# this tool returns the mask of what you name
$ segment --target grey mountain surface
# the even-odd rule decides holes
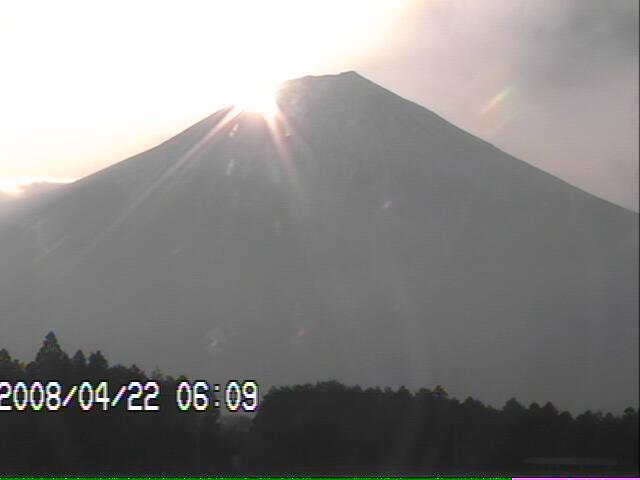
[[[457,397],[471,396],[498,406],[512,396],[526,403],[551,401],[563,410],[619,410],[638,403],[638,215],[580,190],[459,129],[428,110],[403,99],[353,72],[287,81],[278,94],[279,116],[272,122],[256,114],[223,109],[158,146],[33,201],[0,222],[0,345],[19,358],[31,358],[47,331],[55,331],[65,349],[101,349],[110,359],[223,383],[230,379],[254,379],[266,386],[333,379],[363,386],[444,387]]]

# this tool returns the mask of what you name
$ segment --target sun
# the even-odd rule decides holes
[[[250,85],[240,91],[234,96],[236,97],[235,106],[241,111],[259,114],[268,119],[272,119],[278,114],[279,110],[276,100],[277,85]]]

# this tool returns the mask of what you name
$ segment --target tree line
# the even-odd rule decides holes
[[[576,416],[558,410],[550,403],[524,406],[512,398],[500,410],[469,397],[463,401],[450,397],[443,387],[417,390],[350,387],[334,382],[272,388],[261,400],[260,406],[250,421],[240,414],[221,415],[218,409],[182,411],[176,407],[174,392],[184,377],[175,378],[156,372],[148,375],[136,366],[111,365],[99,351],[86,356],[80,350],[70,357],[62,350],[53,332],[48,334],[33,362],[25,364],[11,357],[7,350],[0,350],[0,380],[10,384],[57,381],[64,385],[78,385],[86,380],[96,385],[105,380],[111,386],[155,380],[163,393],[156,399],[160,411],[147,412],[129,411],[124,407],[84,411],[76,405],[54,411],[26,409],[0,412],[0,474],[145,474],[149,475],[277,472],[284,473],[468,472],[523,472],[523,460],[528,457],[561,457],[614,458],[619,462],[618,471],[638,472],[638,414],[634,408],[627,408],[621,416],[588,411]],[[2,404],[9,405],[11,400],[5,397]]]

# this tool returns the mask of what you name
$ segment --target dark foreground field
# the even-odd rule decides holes
[[[57,411],[40,410],[4,411],[0,414],[0,474],[133,474],[155,475],[178,474],[291,474],[302,475],[349,474],[395,475],[586,476],[638,476],[638,414],[631,406],[621,415],[586,412],[576,416],[557,410],[552,404],[523,406],[513,398],[498,410],[471,398],[462,401],[450,397],[442,386],[417,391],[351,387],[333,381],[273,389],[262,397],[258,411],[250,416],[239,413],[221,415],[217,408],[202,412],[178,410],[174,395],[160,395],[158,412],[135,412],[120,408],[84,411],[72,404]],[[56,380],[65,385],[105,381],[117,386],[135,380],[145,383],[150,377],[136,367],[111,366],[99,351],[87,358],[80,351],[71,358],[61,349],[53,333],[48,335],[34,361],[26,364],[13,359],[6,350],[0,350],[0,380],[12,383]],[[561,467],[525,465],[525,458],[615,459],[616,465],[610,467],[576,466]],[[162,392],[172,392],[184,377],[176,379],[156,372],[151,376],[160,384]]]

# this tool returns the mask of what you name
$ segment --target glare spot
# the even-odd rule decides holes
[[[237,95],[237,99],[235,103],[236,107],[244,112],[257,113],[270,120],[275,117],[279,110],[276,100],[276,94],[277,86],[272,84],[267,84],[263,85],[250,85]]]
[[[0,179],[0,193],[17,197],[21,196],[30,186],[47,183],[56,184],[62,184],[74,182],[75,178],[65,177],[36,176],[32,177],[12,178]]]
[[[219,327],[215,327],[206,334],[207,340],[207,347],[208,351],[212,354],[218,353],[221,349],[222,345],[228,338],[224,331]]]
[[[226,170],[226,175],[229,176],[232,174],[235,164],[235,160],[234,159],[230,159],[227,165]]]
[[[393,204],[391,200],[387,200],[383,205],[382,208],[386,210],[391,208]]]

